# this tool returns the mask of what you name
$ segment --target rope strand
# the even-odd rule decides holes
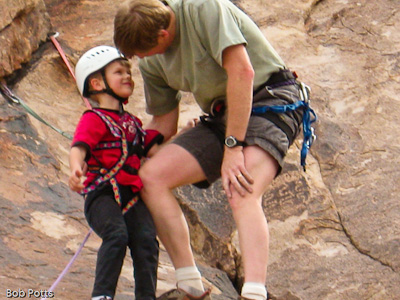
[[[67,67],[74,80],[76,80],[75,75],[64,52],[61,46],[56,38],[58,35],[58,33],[57,33],[48,36],[58,51],[63,60]],[[88,99],[82,96],[81,97],[85,104],[88,109],[92,109],[92,107],[90,104]]]
[[[48,126],[63,136],[71,140],[72,140],[72,136],[69,134],[54,126],[45,120],[39,115],[31,108],[20,98],[15,95],[6,85],[2,80],[0,87],[0,92],[4,97],[7,100],[12,104],[18,104],[22,106],[25,110],[25,111],[44,124]]]

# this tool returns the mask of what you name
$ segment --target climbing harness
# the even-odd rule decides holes
[[[300,154],[300,164],[306,172],[306,157],[311,146],[316,139],[314,128],[310,125],[317,120],[317,115],[310,106],[310,87],[303,83],[297,80],[297,73],[284,69],[271,75],[270,79],[253,92],[254,97],[264,89],[268,89],[280,87],[288,85],[298,85],[299,88],[300,100],[294,103],[282,105],[261,106],[252,108],[252,115],[264,117],[273,123],[285,133],[291,146],[292,145],[295,134],[287,123],[279,115],[290,112],[295,112],[296,110],[303,109],[302,121],[303,131],[303,139],[302,148]],[[200,121],[206,126],[210,128],[217,136],[219,140],[223,140],[225,136],[225,131],[220,122],[214,122],[215,118],[221,117],[225,112],[225,103],[223,99],[215,99],[211,106],[209,115],[200,116]]]
[[[253,107],[252,112],[253,115],[263,115],[269,112],[279,114],[296,111],[298,109],[303,108],[303,117],[302,121],[303,129],[303,140],[302,147],[300,155],[300,162],[305,172],[306,168],[306,157],[311,146],[316,139],[314,128],[310,125],[317,120],[317,116],[313,109],[310,106],[310,87],[302,82],[298,83],[300,90],[300,100],[296,102],[291,104],[281,105],[263,106],[259,107]]]
[[[100,176],[89,186],[83,190],[80,194],[85,195],[94,190],[100,185],[106,182],[110,182],[113,190],[116,202],[121,206],[121,199],[118,185],[115,176],[123,167],[125,162],[129,155],[128,143],[124,131],[110,116],[106,115],[101,112],[97,110],[91,110],[95,113],[106,123],[113,136],[118,138],[122,141],[118,142],[114,142],[102,143],[98,149],[105,149],[114,148],[120,145],[122,153],[119,160],[112,168],[108,170],[104,168],[99,169]],[[143,145],[144,141],[144,136],[147,134],[133,117],[137,131],[133,142],[133,146],[139,145]],[[139,199],[135,197],[128,202],[128,204],[122,209],[123,213],[127,212],[137,201]]]

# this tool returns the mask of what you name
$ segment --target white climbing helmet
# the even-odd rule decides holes
[[[95,72],[100,70],[111,62],[117,59],[126,59],[116,48],[109,46],[98,46],[89,50],[81,56],[77,63],[75,67],[75,73],[76,81],[78,89],[82,96],[87,97],[89,96],[88,89],[87,91],[86,81],[89,76]]]

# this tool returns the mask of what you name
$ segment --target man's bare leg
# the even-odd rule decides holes
[[[232,198],[230,200],[230,204],[239,234],[239,241],[243,262],[245,278],[245,283],[251,283],[255,290],[260,289],[255,286],[262,284],[263,287],[266,281],[268,260],[269,244],[269,234],[267,221],[262,208],[262,197],[269,184],[273,181],[278,169],[278,164],[269,154],[257,146],[252,146],[244,148],[246,168],[253,178],[254,182],[252,186],[254,193],[246,193],[245,197],[240,196],[237,192],[233,192]],[[255,296],[250,297],[247,293],[248,299],[263,299]]]
[[[176,270],[176,275],[178,283],[178,287],[195,296],[200,296],[204,290],[201,281],[201,276],[196,267],[190,244],[190,237],[187,223],[179,204],[172,192],[172,188],[204,180],[205,176],[199,164],[191,154],[181,147],[174,144],[169,144],[164,147],[154,156],[144,164],[139,173],[143,181],[144,187],[141,193],[142,197],[153,217],[157,230],[158,236],[165,247]]]

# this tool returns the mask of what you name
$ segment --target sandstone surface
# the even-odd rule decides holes
[[[269,272],[267,284],[271,298],[279,300],[398,299],[400,294],[400,200],[400,149],[398,116],[400,112],[400,6],[397,0],[297,0],[240,0],[235,2],[253,18],[290,68],[312,88],[312,105],[319,117],[316,132],[318,137],[311,150],[306,174],[299,166],[300,137],[290,151],[282,175],[277,178],[264,196],[263,206],[269,222],[271,238]],[[48,290],[76,251],[89,230],[82,212],[83,198],[69,190],[67,185],[69,140],[29,115],[20,105],[11,103],[0,94],[0,262],[0,298],[5,300],[7,291]],[[52,43],[47,38],[48,34],[59,32],[58,39],[72,66],[84,51],[95,45],[112,45],[113,17],[118,4],[111,0],[75,1],[47,0],[0,0],[0,79],[45,120],[71,135],[82,112],[86,109],[76,89],[73,79]],[[175,191],[189,221],[193,248],[202,271],[205,285],[212,286],[215,299],[235,299],[243,280],[236,232],[226,200],[217,181],[208,191],[186,186]],[[73,266],[55,290],[55,299],[89,299],[99,238],[92,234]],[[137,87],[127,107],[146,123],[149,119],[144,109],[143,85],[134,60],[133,73]],[[131,260],[127,257],[119,284],[116,300],[133,299],[133,289]],[[174,287],[173,269],[166,254],[162,250],[159,271],[159,294]],[[180,125],[201,114],[190,95],[185,95],[181,105]]]

